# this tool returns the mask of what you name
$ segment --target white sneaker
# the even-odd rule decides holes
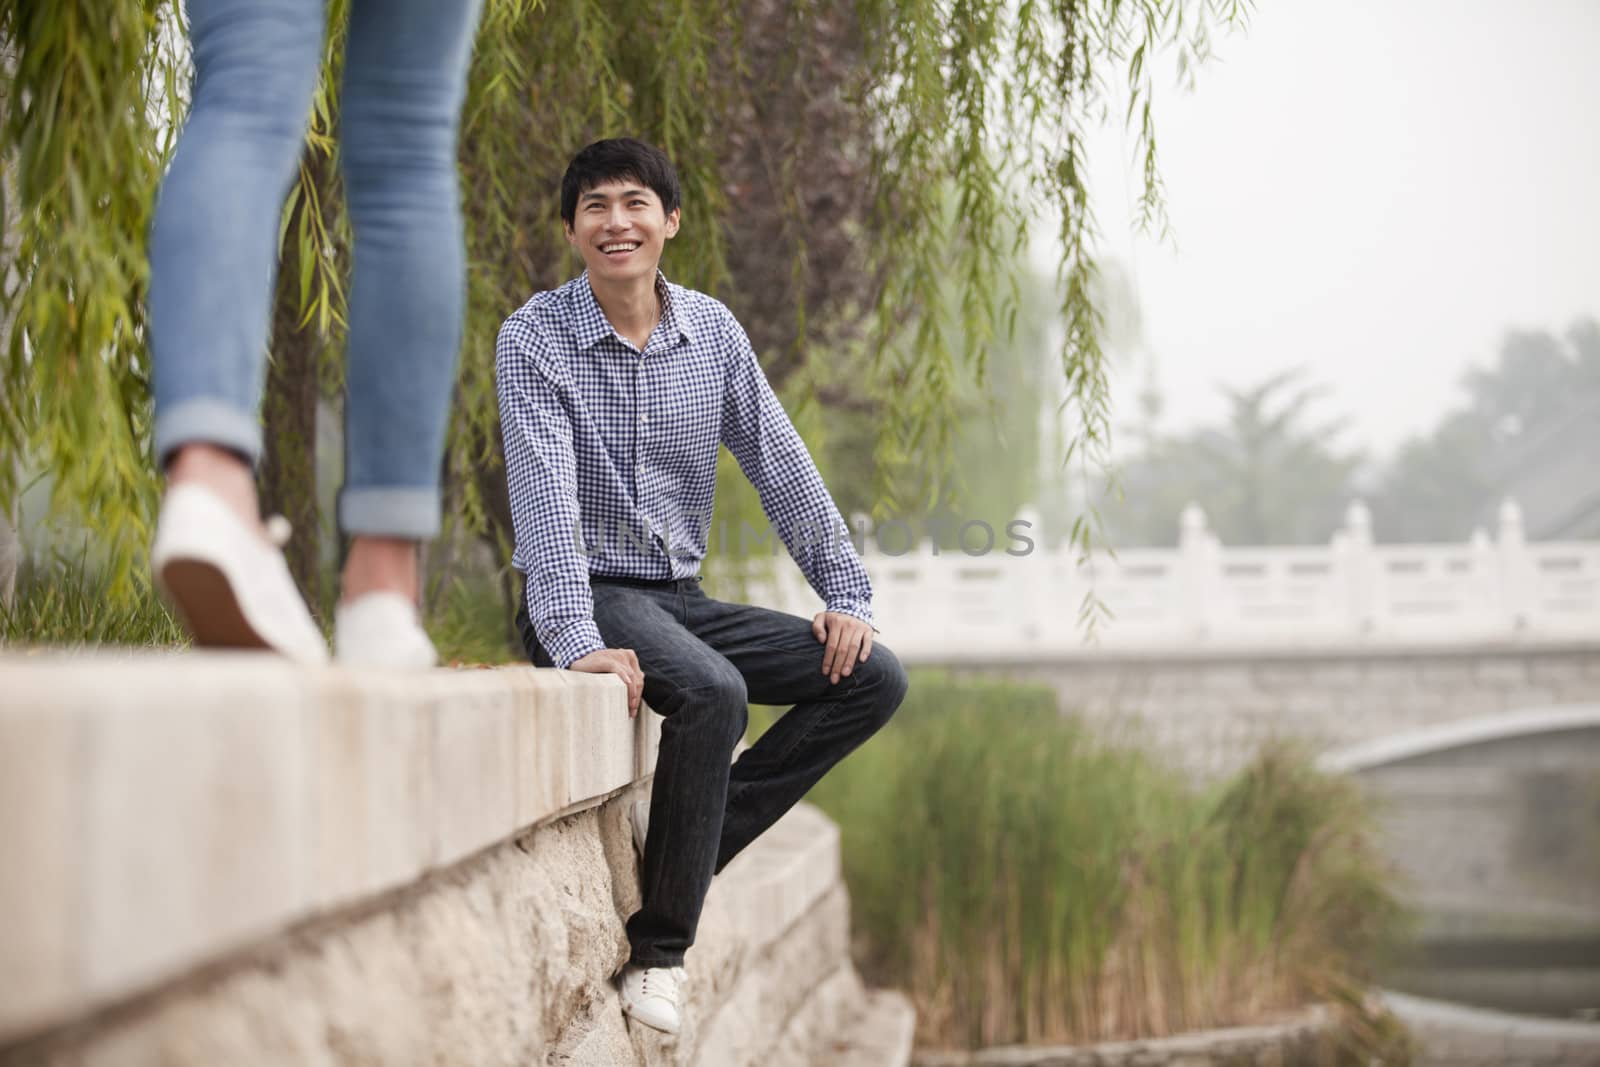
[[[629,965],[623,973],[621,984],[621,1002],[625,1014],[654,1029],[670,1034],[677,1034],[681,1024],[679,1005],[680,991],[686,980],[686,971],[681,967],[637,967]]]
[[[335,657],[342,664],[379,667],[400,670],[425,670],[437,664],[437,652],[420,624],[416,607],[410,599],[398,593],[379,592],[363,595],[348,603],[340,602],[335,611]]]
[[[265,524],[270,543],[265,542],[210,489],[191,483],[171,487],[164,498],[151,551],[151,567],[158,587],[175,606],[198,646],[267,649],[306,664],[326,663],[328,656],[326,645],[294,583],[281,549],[291,533],[288,522],[276,515]]]

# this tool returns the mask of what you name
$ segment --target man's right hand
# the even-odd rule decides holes
[[[598,674],[609,673],[619,675],[627,685],[629,714],[631,718],[636,716],[642,699],[644,676],[634,652],[629,649],[602,649],[588,654],[571,664],[568,669]]]

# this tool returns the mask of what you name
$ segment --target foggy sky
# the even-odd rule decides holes
[[[1114,128],[1094,141],[1095,186],[1105,246],[1135,277],[1143,315],[1144,351],[1124,362],[1114,395],[1124,417],[1152,359],[1166,402],[1165,430],[1183,429],[1225,410],[1214,382],[1249,385],[1290,364],[1309,363],[1313,377],[1334,387],[1322,411],[1353,420],[1343,442],[1382,456],[1408,434],[1424,432],[1460,395],[1456,383],[1467,366],[1489,362],[1506,328],[1562,330],[1579,315],[1600,316],[1600,0],[1262,0],[1247,31],[1222,39],[1191,95],[1172,89],[1159,99],[1156,118],[1174,240],[1165,245],[1129,233],[1138,171],[1127,158],[1133,141]]]

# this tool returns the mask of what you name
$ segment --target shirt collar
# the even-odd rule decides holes
[[[579,350],[585,352],[607,336],[618,336],[595,298],[586,269],[575,284],[575,298],[571,306],[571,324]],[[694,341],[689,322],[675,297],[675,289],[658,268],[656,276],[656,289],[662,303],[662,325],[666,327],[669,336],[676,336],[687,342]]]

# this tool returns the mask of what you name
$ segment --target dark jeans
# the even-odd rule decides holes
[[[805,618],[709,598],[694,579],[657,582],[594,579],[594,618],[609,647],[633,649],[645,674],[644,699],[664,719],[641,882],[643,905],[626,923],[634,965],[678,966],[694,940],[703,902],[714,874],[800,800],[831,767],[882,727],[900,704],[908,687],[905,671],[888,648],[875,642],[869,658],[835,685],[821,671],[823,648]],[[730,766],[733,750],[746,731],[748,703],[794,706]],[[530,659],[540,667],[552,663],[537,643],[524,611],[517,618]]]

